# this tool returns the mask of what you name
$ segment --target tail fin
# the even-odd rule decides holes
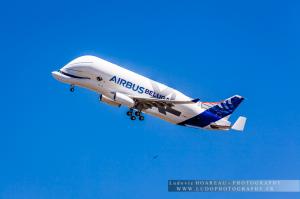
[[[239,131],[243,131],[244,129],[247,118],[245,117],[240,116],[231,128],[231,129]]]
[[[229,117],[240,104],[244,99],[243,97],[238,95],[235,95],[225,100],[218,103],[209,109],[210,112],[222,118],[227,117],[227,120]]]

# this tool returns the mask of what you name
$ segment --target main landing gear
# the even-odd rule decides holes
[[[73,84],[71,84],[70,87],[70,92],[74,92],[75,88]]]
[[[135,111],[134,109],[130,108],[128,112],[127,110],[127,116],[130,116],[131,121],[132,120],[136,120],[137,116],[139,120],[142,121],[144,120],[144,116],[143,116],[141,111],[139,110]]]

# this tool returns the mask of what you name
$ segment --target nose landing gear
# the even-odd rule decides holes
[[[71,84],[70,87],[70,92],[74,92],[75,88],[74,85]]]
[[[139,110],[135,111],[134,109],[130,108],[128,112],[127,110],[127,116],[130,116],[131,121],[132,120],[136,120],[136,118],[137,116],[139,120],[142,121],[145,119],[144,116],[143,116],[141,111]]]

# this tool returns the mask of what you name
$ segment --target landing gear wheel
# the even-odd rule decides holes
[[[139,120],[142,121],[144,120],[144,116],[139,116]]]
[[[74,86],[71,86],[70,89],[71,92],[74,92],[75,88],[74,90]]]
[[[132,116],[132,111],[127,111],[127,113],[125,113],[129,116]]]
[[[137,116],[141,116],[141,112],[140,111],[136,111],[135,114]]]
[[[130,120],[135,120],[136,118],[136,117],[132,115],[130,118],[132,119]]]

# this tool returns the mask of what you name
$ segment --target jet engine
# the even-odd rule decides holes
[[[99,98],[99,100],[107,104],[114,106],[120,107],[122,105],[118,103],[110,98],[106,96],[101,94]]]
[[[135,103],[133,99],[126,95],[118,92],[116,92],[114,96],[114,100],[115,102],[120,104],[125,105],[131,108],[132,107],[136,104]]]

